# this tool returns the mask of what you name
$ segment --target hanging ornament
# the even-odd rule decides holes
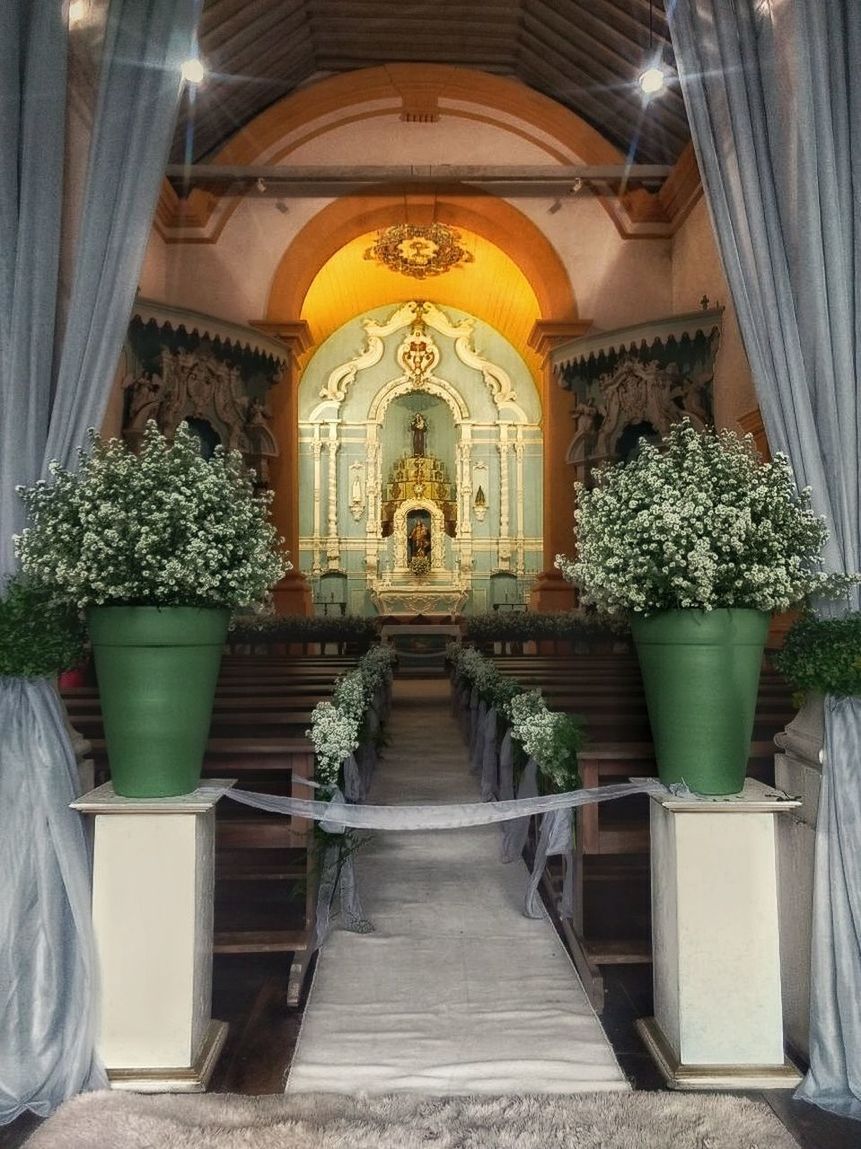
[[[474,256],[462,246],[460,232],[445,225],[435,222],[427,226],[404,224],[394,225],[379,232],[373,245],[365,251],[364,258],[380,263],[398,273],[419,279],[437,275],[459,268],[474,261]]]

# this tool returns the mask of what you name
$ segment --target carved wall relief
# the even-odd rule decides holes
[[[269,460],[280,454],[271,424],[272,417],[264,394],[250,392],[239,366],[217,355],[210,346],[202,344],[195,349],[162,347],[157,370],[143,371],[125,381],[124,437],[134,448],[139,444],[147,420],[154,419],[165,436],[172,437],[183,420],[197,420],[209,426],[217,439],[226,449],[241,451],[248,465],[255,470],[261,483],[269,482]]]
[[[566,460],[576,468],[576,478],[587,482],[593,468],[601,463],[627,457],[642,436],[655,441],[665,435],[671,426],[686,416],[699,429],[712,421],[712,383],[720,336],[720,311],[667,318],[650,325],[581,338],[554,353],[553,361],[562,385],[572,392],[574,429]]]

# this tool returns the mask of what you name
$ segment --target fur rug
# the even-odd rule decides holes
[[[764,1104],[730,1096],[643,1092],[489,1098],[351,1097],[331,1094],[253,1097],[233,1095],[152,1096],[102,1092],[82,1095],[68,1102],[27,1141],[27,1149],[427,1149],[641,1149],[798,1149],[794,1139]]]

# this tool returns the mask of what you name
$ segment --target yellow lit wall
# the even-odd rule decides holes
[[[303,305],[302,318],[308,322],[315,347],[352,318],[377,307],[418,298],[474,314],[501,332],[522,355],[540,388],[541,361],[528,345],[528,336],[539,315],[538,301],[530,284],[515,263],[495,245],[472,232],[459,229],[463,245],[474,257],[474,262],[424,280],[400,274],[364,258],[364,253],[374,243],[375,233],[358,237],[347,244],[324,264],[310,286]]]

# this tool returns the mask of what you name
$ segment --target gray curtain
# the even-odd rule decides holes
[[[812,486],[815,506],[827,518],[830,534],[826,555],[828,569],[853,572],[861,566],[859,499],[861,319],[861,5],[855,0],[795,0],[778,4],[746,0],[679,0],[668,15],[688,116],[723,262],[748,355],[770,445],[788,454],[800,484]],[[826,760],[819,814],[814,908],[810,1071],[798,1095],[841,1114],[861,1117],[861,819],[853,816],[861,789],[861,703],[858,699],[826,705]],[[844,603],[821,607],[832,614],[847,609]]]
[[[12,536],[23,524],[15,487],[44,477],[52,457],[70,465],[88,427],[100,425],[125,333],[174,122],[182,61],[191,51],[196,13],[195,0],[111,0],[104,40],[98,101],[93,127],[67,317],[59,356],[54,354],[62,216],[67,43],[60,0],[2,0],[0,14],[0,583],[14,568]],[[75,764],[57,695],[48,682],[0,679],[0,1034],[0,1124],[11,1121],[27,1108],[43,1116],[72,1093],[105,1084],[94,1051],[97,994],[89,900],[89,859],[81,817],[67,808],[77,793]]]

